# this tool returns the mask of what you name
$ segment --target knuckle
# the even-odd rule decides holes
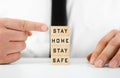
[[[118,37],[113,38],[110,42],[110,45],[114,46],[118,46],[120,42]]]
[[[12,62],[14,62],[18,60],[22,57],[21,53],[16,53],[18,54],[15,54],[14,58],[11,62],[10,60],[10,64]]]
[[[114,62],[117,62],[119,65],[120,61],[120,56],[119,58],[120,55],[115,55],[109,63],[109,67],[113,67],[111,68],[115,67],[114,64]]]
[[[105,61],[109,58],[109,55],[107,53],[103,53],[98,57],[101,59]]]
[[[25,31],[27,26],[27,22],[28,21],[24,20],[23,19],[21,29],[23,29]]]
[[[94,52],[92,56],[93,57],[98,57],[99,54],[96,52]]]
[[[98,44],[103,45],[105,45],[107,43],[106,39],[101,39],[103,40],[100,40]]]
[[[16,56],[17,59],[20,59],[22,57],[21,53],[18,53]]]

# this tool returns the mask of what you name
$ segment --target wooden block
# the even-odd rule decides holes
[[[69,26],[51,26],[51,35],[54,36],[58,35],[61,36],[59,35],[63,36],[66,35],[64,36],[69,35],[70,35],[70,31],[71,33],[70,28]]]
[[[70,62],[70,27],[66,26],[51,26],[51,64],[57,64],[55,65],[65,64],[69,64]]]
[[[58,45],[54,45],[52,46],[51,47],[51,55],[54,56],[70,56],[70,45],[63,45],[65,46]]]
[[[66,65],[70,64],[70,57],[68,56],[55,56],[51,57],[51,64],[56,65]]]
[[[70,36],[59,36],[55,35],[57,36],[51,36],[51,45],[55,45],[53,44],[58,45],[70,45]]]

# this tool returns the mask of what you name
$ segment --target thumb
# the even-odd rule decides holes
[[[23,31],[39,31],[44,32],[48,30],[48,26],[46,24],[42,23],[29,21],[23,20],[13,19],[7,18],[3,18],[1,19],[0,20],[0,24],[4,25],[4,27],[6,27],[8,29],[18,30]]]

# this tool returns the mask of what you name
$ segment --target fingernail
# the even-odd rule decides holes
[[[110,63],[110,67],[114,68],[119,66],[117,61],[115,60]]]
[[[94,64],[95,58],[93,56],[90,60],[90,63],[93,64]]]
[[[45,31],[49,28],[45,25],[43,25],[42,27],[41,25],[41,30],[44,31]]]
[[[96,61],[95,64],[96,67],[102,67],[103,65],[103,60],[100,59]]]

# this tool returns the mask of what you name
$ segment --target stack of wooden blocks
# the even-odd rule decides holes
[[[64,65],[70,64],[70,27],[68,26],[51,26],[51,64],[59,65],[63,65],[66,64]]]

